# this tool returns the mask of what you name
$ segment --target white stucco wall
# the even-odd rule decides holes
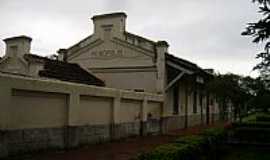
[[[66,125],[73,126],[92,125],[118,123],[133,122],[146,121],[145,116],[148,109],[153,111],[153,105],[157,107],[158,103],[163,108],[163,96],[150,93],[139,93],[131,91],[85,85],[60,81],[34,78],[18,76],[0,73],[0,84],[1,88],[0,93],[0,129],[36,128],[57,127]],[[160,117],[164,115],[160,113],[160,115],[154,114]],[[147,101],[151,102],[149,107]]]

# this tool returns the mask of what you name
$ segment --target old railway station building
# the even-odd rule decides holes
[[[126,31],[126,24],[127,16],[124,12],[98,15],[92,17],[94,28],[93,34],[70,47],[58,50],[58,60],[53,60],[30,53],[32,38],[25,36],[20,36],[5,39],[6,47],[6,53],[0,60],[0,83],[1,87],[0,96],[0,129],[6,132],[0,135],[0,155],[11,155],[20,152],[49,148],[57,148],[76,147],[83,144],[91,144],[135,135],[139,135],[163,133],[168,131],[197,125],[213,123],[219,119],[219,109],[215,96],[205,90],[205,84],[213,78],[213,71],[203,69],[190,61],[174,56],[169,51],[169,44],[165,41],[154,41]]]
[[[107,87],[132,90],[140,92],[150,92],[165,95],[165,114],[169,121],[168,128],[180,128],[185,126],[209,122],[211,118],[217,117],[218,109],[213,98],[205,92],[204,87],[205,82],[212,78],[212,73],[199,67],[195,64],[186,60],[176,57],[168,52],[169,44],[165,41],[158,41],[156,42],[126,31],[126,23],[127,15],[124,13],[115,13],[111,14],[99,15],[92,17],[94,28],[94,33],[71,47],[62,52],[63,56],[69,62],[80,64],[105,82]],[[210,109],[212,114],[210,115]]]

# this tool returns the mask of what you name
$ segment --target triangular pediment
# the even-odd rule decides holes
[[[68,61],[78,63],[87,68],[119,67],[128,66],[154,66],[155,54],[150,51],[136,46],[124,41],[117,38],[112,38],[114,39],[103,41],[105,40],[98,39],[79,49],[75,52],[70,54],[68,58]]]

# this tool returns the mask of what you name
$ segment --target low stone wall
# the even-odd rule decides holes
[[[148,120],[150,121],[143,123],[145,124],[139,122],[135,123],[125,123],[110,125],[103,125],[81,126],[77,126],[58,128],[43,128],[29,129],[11,130],[1,131],[0,138],[0,158],[8,155],[12,155],[45,150],[51,149],[55,150],[62,149],[75,148],[81,146],[92,144],[97,144],[107,142],[113,140],[124,138],[132,136],[139,136],[143,134],[161,134],[160,120]]]
[[[172,130],[181,129],[185,128],[185,116],[169,116],[171,117],[167,117],[163,118],[162,127],[164,131],[168,131]]]
[[[75,142],[73,142],[72,146],[76,147],[78,146],[85,145],[102,143],[111,140],[111,126],[109,125],[94,125],[90,126],[83,126],[75,127],[76,129],[76,134],[74,137]]]
[[[30,129],[10,130],[2,131],[1,138],[2,140],[0,144],[1,144],[1,148],[2,152],[0,157],[28,152],[38,151],[48,149],[48,148],[53,149],[61,149],[65,148],[67,140],[67,128],[46,128],[39,129],[41,128],[37,128],[35,129]]]
[[[194,126],[203,124],[202,119],[202,118],[201,114],[197,113],[198,114],[189,115],[188,118],[188,127],[193,127]]]

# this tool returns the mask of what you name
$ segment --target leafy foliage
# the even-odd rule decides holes
[[[249,36],[253,37],[253,42],[256,43],[265,43],[265,47],[263,52],[257,54],[256,58],[261,60],[261,62],[254,67],[255,70],[259,70],[261,74],[262,78],[263,78],[269,81],[270,79],[270,40],[269,42],[270,34],[270,7],[269,9],[270,1],[268,0],[252,0],[253,3],[257,3],[259,6],[259,13],[263,14],[262,15],[262,18],[256,22],[254,23],[248,23],[246,29],[243,33],[241,34],[245,36]]]
[[[233,108],[235,119],[238,117],[239,118],[248,112],[247,111],[252,109],[261,110],[265,112],[270,108],[270,91],[268,88],[267,83],[260,77],[255,79],[250,77],[245,77],[233,74],[225,74],[223,75],[219,74],[211,81],[207,84],[207,88],[209,92],[215,94],[218,101],[220,105],[220,110],[224,115],[228,109],[228,103],[231,103]]]
[[[226,130],[218,128],[214,128],[216,129],[208,129],[204,131],[201,135],[195,135],[191,136],[181,137],[177,139],[171,143],[162,145],[149,152],[140,154],[137,159],[140,160],[169,160],[188,159],[197,160],[201,159],[204,155],[213,156],[214,150],[213,152],[209,152],[210,148],[216,150],[219,143],[224,137],[225,131]]]
[[[222,74],[218,75],[211,81],[207,84],[207,90],[211,93],[215,94],[216,97],[220,105],[220,109],[223,114],[222,117],[224,118],[229,106],[227,104],[232,103],[234,111],[235,119],[237,115],[240,115],[240,111],[244,108],[251,97],[253,96],[251,92],[252,92],[249,88],[251,87],[250,84],[245,83],[251,81],[251,78],[246,78],[246,79],[238,75],[233,74],[229,74],[221,75]]]

